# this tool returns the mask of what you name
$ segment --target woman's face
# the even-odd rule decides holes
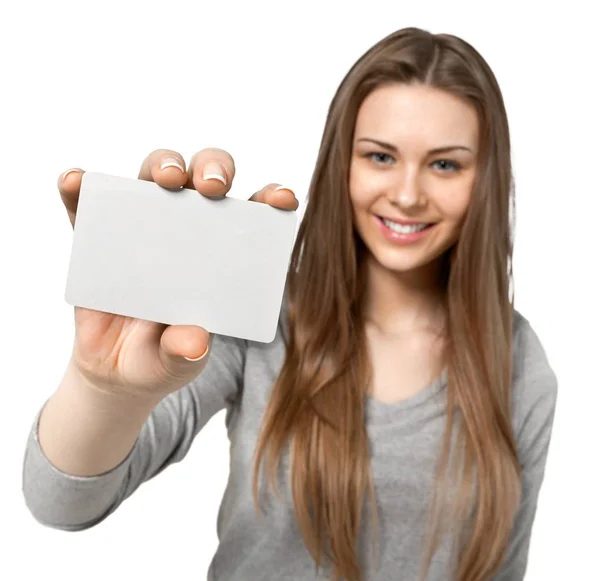
[[[478,139],[478,117],[472,107],[451,94],[421,85],[405,85],[398,83],[379,87],[365,99],[359,111],[355,128],[349,185],[356,229],[372,255],[384,268],[399,272],[406,272],[429,264],[455,244],[468,206],[475,177]]]

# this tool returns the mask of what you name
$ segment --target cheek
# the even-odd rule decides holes
[[[441,216],[449,223],[457,226],[462,223],[468,209],[471,198],[472,183],[458,185],[454,188],[442,192],[432,200]]]
[[[464,200],[452,200],[449,202],[441,204],[440,210],[445,220],[452,224],[458,224],[462,223],[468,207],[468,199]]]
[[[368,205],[369,196],[365,189],[358,171],[352,169],[349,178],[349,194],[355,219]]]
[[[370,172],[360,167],[360,163],[352,164],[349,179],[349,192],[355,215],[368,210],[382,193],[385,189],[385,183],[382,182],[381,176],[377,176]]]

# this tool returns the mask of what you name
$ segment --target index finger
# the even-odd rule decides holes
[[[144,160],[142,164],[138,175],[138,179],[148,181],[153,181],[163,187],[174,189],[178,189],[184,185],[188,178],[187,172],[185,170],[185,162],[182,156],[177,152],[166,149],[157,149],[148,155]]]
[[[195,189],[202,194],[209,197],[223,197],[230,191],[233,180],[235,176],[235,164],[233,158],[227,151],[217,148],[206,148],[194,154],[190,161],[188,174],[189,178],[185,187],[191,189]]]

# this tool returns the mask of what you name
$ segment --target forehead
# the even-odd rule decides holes
[[[474,107],[448,92],[421,85],[407,85],[396,83],[377,88],[362,103],[356,121],[356,137],[370,137],[392,143],[401,149],[405,147],[421,147],[428,149],[447,144],[459,143],[473,148],[477,147],[478,131],[478,119]]]

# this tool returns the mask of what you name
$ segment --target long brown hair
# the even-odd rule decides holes
[[[423,579],[444,530],[443,521],[450,515],[450,522],[460,528],[454,539],[458,565],[454,578],[460,581],[481,581],[497,572],[503,560],[520,494],[520,470],[511,423],[512,329],[513,325],[512,259],[514,203],[508,122],[501,93],[490,67],[473,47],[457,37],[407,27],[388,36],[367,51],[346,75],[332,101],[308,195],[308,203],[292,255],[288,284],[288,333],[285,360],[268,403],[256,451],[253,488],[258,509],[259,474],[263,459],[270,484],[276,489],[276,473],[281,455],[289,443],[291,462],[291,488],[298,527],[318,567],[324,564],[323,555],[332,567],[333,578],[357,581],[362,578],[357,549],[362,511],[367,492],[374,507],[374,492],[365,419],[365,401],[371,373],[364,324],[364,247],[354,230],[348,183],[355,123],[361,102],[375,89],[386,83],[418,83],[444,90],[475,106],[479,119],[480,143],[476,178],[469,207],[456,245],[447,254],[442,275],[447,319],[447,342],[444,361],[447,373],[447,422],[432,499],[431,531],[423,551]],[[452,511],[446,511],[449,487],[454,491]]]

